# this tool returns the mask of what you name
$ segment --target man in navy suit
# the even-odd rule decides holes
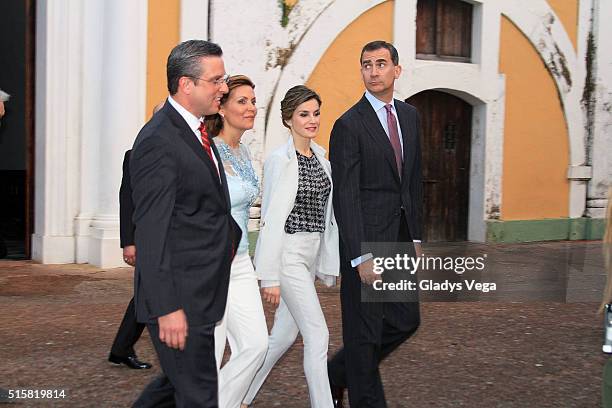
[[[209,41],[191,40],[177,45],[168,56],[167,73],[169,96],[165,105],[141,130],[135,142],[130,161],[136,247],[138,252],[135,275],[135,304],[138,321],[146,323],[163,371],[162,375],[148,385],[134,405],[138,407],[156,407],[166,403],[173,397],[177,407],[217,407],[217,371],[214,353],[214,327],[223,316],[226,304],[231,263],[242,232],[232,217],[227,183],[220,157],[202,121],[203,116],[218,113],[221,98],[228,90],[221,48]]]
[[[333,181],[335,188],[333,202],[340,235],[341,273],[341,297],[344,347],[329,362],[328,369],[335,405],[341,407],[344,387],[348,388],[350,406],[355,408],[386,407],[378,364],[417,330],[420,322],[418,302],[361,302],[362,285],[371,285],[378,277],[373,272],[372,254],[364,251],[363,244],[381,242],[414,242],[415,254],[420,254],[422,207],[422,184],[419,116],[415,108],[393,97],[394,83],[401,73],[398,53],[393,45],[384,41],[375,41],[365,45],[361,54],[361,73],[366,89],[364,96],[335,122],[330,139],[330,158]]]

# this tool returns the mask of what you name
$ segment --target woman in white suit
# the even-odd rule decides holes
[[[247,406],[251,403],[274,365],[295,341],[298,333],[302,334],[304,345],[304,368],[309,390],[311,406],[317,408],[333,408],[327,371],[328,329],[313,282],[317,276],[328,286],[334,285],[339,269],[338,232],[333,213],[332,198],[333,191],[330,162],[325,159],[325,150],[313,142],[319,131],[321,99],[315,92],[301,85],[290,89],[281,103],[281,112],[284,125],[290,129],[291,135],[287,143],[271,153],[264,166],[264,191],[262,199],[261,226],[255,254],[255,268],[261,283],[264,300],[278,305],[266,355],[263,365],[256,375],[244,401]]]

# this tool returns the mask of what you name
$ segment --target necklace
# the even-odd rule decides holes
[[[228,162],[240,178],[252,187],[249,192],[251,204],[255,201],[259,192],[259,180],[246,153],[240,144],[237,149],[232,149],[222,140],[218,140],[217,145],[221,159]],[[235,150],[239,154],[234,154]]]

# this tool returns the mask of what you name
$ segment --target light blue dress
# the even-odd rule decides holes
[[[242,237],[235,256],[232,262],[225,314],[222,320],[216,324],[214,333],[215,355],[218,372],[218,407],[239,407],[256,373],[263,362],[268,348],[268,332],[256,274],[248,252],[248,233],[249,209],[259,195],[259,182],[251,163],[251,157],[247,147],[241,143],[237,148],[231,148],[219,138],[215,140],[226,175],[231,204],[231,214],[242,230]],[[231,357],[224,366],[220,368],[226,344],[229,340]]]
[[[249,248],[248,231],[249,212],[251,207],[259,195],[259,180],[252,166],[250,153],[246,145],[241,143],[238,148],[233,149],[218,137],[214,139],[222,161],[226,175],[231,203],[231,214],[242,230],[242,237],[237,250],[237,255],[247,252]]]

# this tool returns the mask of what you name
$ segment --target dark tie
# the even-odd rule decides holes
[[[396,118],[392,111],[392,104],[386,104],[385,108],[387,112],[387,121],[389,133],[389,137],[392,147],[394,151],[397,168],[401,179],[403,156],[402,151],[397,124]]]
[[[200,125],[198,129],[200,133],[202,142],[204,149],[213,163],[214,165],[214,161],[213,159],[211,146],[206,129],[204,122],[200,122]]]

